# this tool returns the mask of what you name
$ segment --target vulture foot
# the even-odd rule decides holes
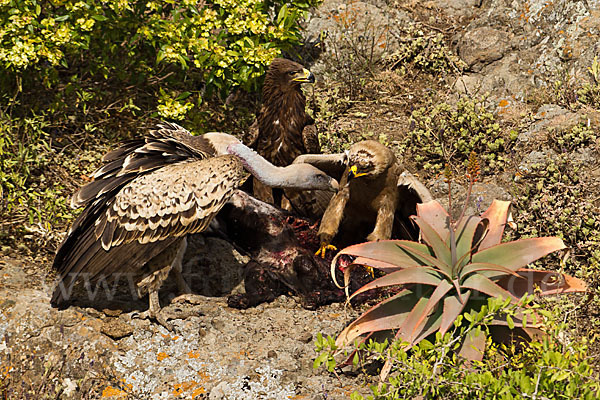
[[[151,291],[149,294],[149,308],[145,311],[140,313],[136,313],[131,317],[142,319],[149,319],[157,322],[171,332],[173,331],[173,326],[166,321],[169,319],[174,319],[170,312],[165,311],[161,308],[158,295],[158,291]]]
[[[194,305],[199,305],[214,301],[209,297],[201,295],[189,293],[185,293],[174,298],[171,302],[171,304],[182,303],[188,303]]]

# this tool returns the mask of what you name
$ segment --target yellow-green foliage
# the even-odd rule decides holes
[[[113,1],[91,0],[80,1],[66,0],[39,1],[33,0],[9,1],[3,0],[0,6],[0,67],[18,72],[28,69],[40,69],[68,67],[83,57],[93,73],[99,73],[106,78],[112,75],[135,75],[128,78],[137,79],[147,78],[159,71],[151,71],[158,65],[166,66],[176,64],[181,68],[198,68],[206,88],[227,91],[236,86],[254,90],[268,63],[282,51],[299,42],[298,20],[304,10],[318,2],[310,0],[266,2],[262,0],[212,0],[205,2],[185,0],[181,2],[161,1]],[[275,13],[275,18],[270,18],[270,13]]]
[[[210,0],[206,1],[60,0],[0,0],[0,223],[10,228],[1,230],[3,238],[15,235],[15,229],[37,227],[63,229],[59,222],[67,222],[72,216],[65,197],[84,181],[89,169],[97,165],[99,156],[95,150],[100,144],[138,135],[138,129],[149,123],[149,116],[188,122],[187,127],[198,132],[216,127],[206,122],[212,118],[211,107],[239,88],[250,92],[258,89],[270,60],[300,43],[299,21],[305,11],[320,0]]]
[[[457,354],[460,348],[461,338],[470,332],[488,332],[487,326],[495,316],[515,313],[513,309],[498,298],[490,298],[481,310],[463,314],[455,324],[454,332],[432,336],[406,351],[406,344],[398,341],[378,343],[372,340],[360,345],[361,353],[355,353],[354,364],[364,371],[368,370],[368,363],[373,360],[390,362],[391,370],[389,376],[381,386],[375,385],[369,387],[374,395],[364,397],[356,392],[351,395],[352,400],[438,399],[493,399],[504,400],[537,398],[542,399],[597,399],[600,394],[600,383],[593,369],[588,350],[589,341],[575,336],[572,341],[564,338],[573,334],[564,323],[557,323],[564,318],[559,309],[552,312],[539,310],[547,336],[517,345],[507,346],[489,341],[482,361],[469,363]],[[333,355],[337,350],[333,337],[324,338],[319,332],[316,342],[317,352],[322,353],[315,359],[314,368],[324,364],[330,372],[336,368],[336,362]]]
[[[504,165],[506,160],[505,155],[512,142],[516,139],[516,135],[504,134],[491,111],[486,107],[484,99],[476,100],[468,98],[462,98],[454,106],[444,102],[434,104],[428,103],[412,112],[411,117],[411,129],[401,145],[401,151],[406,152],[405,158],[413,159],[417,162],[418,166],[433,172],[440,172],[447,161],[458,162],[466,165],[470,152],[474,150],[483,161],[482,170],[485,174],[498,169]]]

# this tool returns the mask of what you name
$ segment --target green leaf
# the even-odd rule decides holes
[[[453,265],[451,252],[450,249],[446,243],[435,230],[432,226],[427,223],[422,217],[417,216],[413,216],[412,218],[420,228],[423,239],[426,243],[430,245],[433,250],[436,257],[442,262],[449,266]]]
[[[543,238],[531,238],[500,244],[480,251],[474,254],[472,258],[472,262],[491,263],[496,264],[515,271],[552,252],[563,249],[566,247],[561,239],[556,237],[545,237]],[[485,276],[494,276],[494,272],[487,272]]]
[[[406,289],[392,297],[381,302],[376,305],[363,314],[344,329],[340,334],[336,340],[336,345],[340,347],[352,342],[354,339],[364,333],[394,329],[398,329],[404,322],[406,318],[415,305],[419,300],[422,294],[417,295],[412,290]]]
[[[468,262],[469,258],[468,256],[471,252],[473,242],[473,238],[476,231],[481,222],[481,218],[473,216],[469,216],[461,219],[456,228],[456,246],[457,258],[463,261],[460,263],[464,264]]]
[[[444,300],[442,318],[440,326],[440,333],[445,334],[454,322],[463,311],[471,295],[471,291],[467,291],[463,294],[463,298],[461,299],[456,295],[446,297]]]
[[[69,19],[70,17],[70,15],[68,14],[60,16],[54,18],[56,22],[63,22]]]
[[[413,328],[413,332],[410,332],[410,337],[412,338],[416,337],[417,329],[422,324],[425,319],[435,307],[437,307],[447,293],[453,288],[452,284],[445,280],[441,280],[431,295],[426,304]]]
[[[92,15],[92,17],[94,20],[102,22],[107,20],[108,18],[106,16],[98,14],[99,15]]]
[[[489,222],[487,234],[479,246],[480,251],[481,250],[500,244],[506,224],[510,202],[506,201],[494,200],[490,206],[481,216],[482,219],[487,219]]]
[[[518,299],[513,294],[499,286],[488,278],[480,274],[475,275],[471,275],[463,282],[462,286],[466,288],[472,289],[487,294],[492,297],[501,297],[506,298],[508,297],[512,299],[512,303],[517,303]]]
[[[420,266],[408,268],[385,275],[373,281],[366,284],[352,294],[351,299],[360,294],[373,289],[395,285],[418,284],[437,286],[445,282],[433,268]]]
[[[493,271],[497,273],[497,276],[506,275],[512,275],[518,277],[519,275],[515,272],[511,270],[500,265],[495,264],[491,263],[472,263],[463,267],[459,272],[459,279],[464,280],[469,274],[474,273],[485,271]]]
[[[417,204],[417,215],[420,217],[433,228],[444,241],[447,241],[449,236],[449,231],[448,227],[450,218],[445,209],[441,206],[439,202],[433,200],[428,202],[420,204]]]
[[[506,315],[506,319],[508,326],[511,330],[514,329],[515,325],[513,320],[511,316],[510,315]]]

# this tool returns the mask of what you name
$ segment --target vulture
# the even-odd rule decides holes
[[[367,140],[352,145],[346,153],[323,155],[302,155],[295,160],[295,164],[308,163],[335,176],[341,176],[338,192],[332,197],[322,218],[317,235],[320,241],[320,247],[317,253],[324,257],[327,250],[336,248],[332,243],[334,239],[338,245],[345,246],[355,243],[360,239],[371,241],[388,239],[392,237],[418,240],[418,230],[407,217],[416,214],[416,203],[432,200],[431,195],[424,185],[408,172],[404,171],[391,150],[377,141]]]
[[[165,327],[170,328],[161,314],[158,291],[172,269],[180,290],[190,294],[190,289],[181,275],[182,260],[187,244],[186,235],[203,231],[248,175],[245,169],[266,185],[280,188],[337,190],[338,182],[311,165],[280,167],[274,166],[232,136],[224,133],[215,132],[196,137],[175,123],[160,123],[144,137],[126,142],[103,157],[104,165],[93,174],[93,179],[72,196],[71,207],[85,207],[70,229],[57,251],[52,267],[60,274],[51,301],[52,305],[62,307],[67,304],[76,281],[84,280],[86,284],[105,284],[107,278],[117,279],[122,276],[132,278],[138,297],[149,294],[149,309],[140,316],[153,318]]]
[[[263,104],[254,123],[250,128],[245,140],[246,144],[253,148],[262,156],[276,166],[286,166],[292,163],[297,156],[308,153],[317,153],[321,152],[314,120],[305,111],[306,99],[301,89],[301,83],[313,83],[315,79],[313,74],[301,65],[288,59],[276,58],[271,62],[265,78],[262,94]],[[313,217],[323,212],[332,193],[305,193],[292,190],[285,190],[285,196],[282,200],[280,193],[273,193],[272,189],[263,185],[255,179],[253,183],[253,193],[256,198],[272,204],[281,205],[288,210],[293,210],[301,215]]]

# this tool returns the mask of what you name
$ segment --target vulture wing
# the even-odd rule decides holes
[[[241,182],[245,174],[242,165],[235,156],[226,155],[207,159],[212,152],[211,144],[200,137],[193,137],[184,129],[174,124],[161,124],[144,139],[131,141],[106,155],[104,159],[107,163],[94,174],[96,180],[85,186],[73,196],[72,205],[86,205],[57,252],[53,266],[59,272],[61,282],[53,294],[52,303],[58,305],[68,298],[65,288],[82,275],[92,281],[116,273],[138,272],[144,264],[185,234],[203,231]]]

